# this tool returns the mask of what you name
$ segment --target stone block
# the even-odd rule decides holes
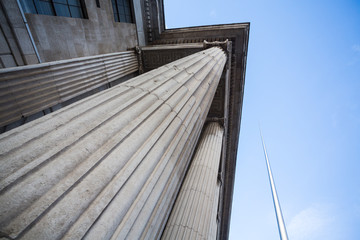
[[[29,54],[34,54],[34,49],[31,42],[29,35],[26,29],[27,28],[13,28],[15,36],[20,46],[22,54],[26,55]]]
[[[12,35],[10,27],[5,15],[2,9],[0,7],[0,23],[2,31],[5,37],[8,37]]]
[[[35,64],[39,63],[38,59],[36,55],[37,54],[27,54],[29,55],[24,55],[25,60],[27,65],[34,64]]]
[[[6,54],[8,55],[2,55],[0,56],[1,64],[3,68],[14,67],[18,66],[17,65],[15,61],[13,56],[10,54]]]
[[[15,62],[16,62],[18,66],[20,66],[24,65],[24,61],[23,60],[17,44],[15,40],[12,38],[8,39],[9,47],[10,47],[13,57],[14,55]]]
[[[1,28],[3,35],[6,40],[8,48],[9,48],[9,52],[11,52],[17,65],[22,65],[24,64],[20,53],[19,50],[19,48],[14,38],[14,36],[9,24],[8,20],[7,20],[2,8],[0,8],[0,22]],[[6,48],[6,44],[0,43],[1,47]]]
[[[50,34],[47,34],[46,29],[43,25],[43,22],[41,21],[33,21],[36,20],[36,15],[27,15],[27,21],[28,19],[30,29],[34,40],[38,49],[46,50],[51,48],[50,44],[47,37]]]
[[[3,0],[3,6],[5,9],[6,14],[7,12],[7,17],[12,27],[24,27],[25,25],[21,15],[21,13],[18,6],[16,1],[12,0]]]
[[[0,31],[0,54],[7,54],[11,52],[9,48],[8,44],[2,31]]]

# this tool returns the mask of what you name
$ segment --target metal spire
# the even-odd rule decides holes
[[[265,157],[267,166],[268,173],[271,189],[274,204],[275,210],[278,226],[280,238],[282,240],[288,240],[288,238],[285,223],[282,214],[279,200],[277,194],[274,181],[271,170],[270,165],[267,154],[265,145],[261,131],[260,127],[259,127],[262,143]]]

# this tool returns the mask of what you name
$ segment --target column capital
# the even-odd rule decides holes
[[[205,49],[213,47],[219,47],[226,53],[227,57],[227,60],[226,67],[224,68],[228,69],[231,67],[229,63],[229,59],[231,58],[232,48],[232,41],[230,41],[227,39],[224,41],[215,41],[209,42],[205,40],[203,42],[203,48]]]
[[[203,41],[203,48],[205,49],[217,46],[218,47],[222,48],[226,53],[229,53],[230,47],[231,49],[232,42],[227,39],[224,41],[215,41],[209,42],[206,40]]]
[[[222,126],[224,126],[224,117],[208,117],[206,120],[206,122],[217,122]]]

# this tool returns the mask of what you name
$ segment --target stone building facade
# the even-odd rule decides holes
[[[228,239],[245,74],[250,23],[245,23],[169,29],[165,28],[163,0],[20,0],[16,1],[0,0],[0,8],[0,64],[0,126],[3,132],[0,136],[0,235],[3,239],[160,239]]]

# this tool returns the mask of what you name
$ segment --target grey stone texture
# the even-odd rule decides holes
[[[25,62],[29,65],[35,64],[39,63],[38,59],[36,55],[37,54],[24,54],[23,59],[24,57]]]
[[[1,28],[0,29],[0,68],[14,67],[16,64],[15,60],[11,52],[10,48],[6,39]]]
[[[166,223],[167,218],[181,184],[204,123],[226,62],[226,56],[220,48],[214,47],[181,59],[141,75],[107,90],[91,96],[1,135],[0,140],[0,229],[1,235],[14,239],[153,239],[159,238]]]
[[[0,127],[7,125],[19,120],[24,117],[28,117],[38,112],[61,103],[106,84],[110,84],[119,79],[138,70],[138,64],[137,57],[134,51],[126,51],[124,52],[113,53],[58,61],[33,65],[2,69],[0,71],[0,100],[3,104],[0,107]],[[0,55],[1,63],[9,65],[7,61],[11,61],[11,58],[6,59],[4,55]],[[33,55],[26,55],[29,63],[32,57],[34,62],[37,58]]]
[[[35,54],[35,50],[33,45],[29,34],[16,1],[12,0],[1,0],[0,3],[1,9],[0,13],[1,17],[1,27],[5,37],[11,50],[11,53],[14,59],[18,66],[24,65],[34,64],[39,62],[37,58],[34,58]]]
[[[19,9],[16,9],[14,3],[16,4],[16,1],[2,0],[0,2],[0,20],[1,34],[5,41],[2,41],[2,48],[9,48],[10,52],[8,53],[1,53],[6,55],[1,58],[2,62],[1,67],[11,67],[24,65],[24,61],[21,52],[21,47],[18,43],[18,40],[13,30],[13,26],[22,27],[26,26],[19,26],[19,22],[18,17],[22,18],[21,17]],[[13,20],[14,22],[9,21]]]
[[[0,56],[1,66],[4,68],[12,67],[16,66],[16,64],[12,55],[10,54],[3,54],[1,55]]]
[[[244,90],[248,45],[249,39],[250,23],[234,23],[236,24],[213,25],[197,27],[193,27],[174,29],[165,29],[152,44],[161,45],[176,44],[180,45],[190,43],[201,43],[205,40],[209,42],[214,41],[225,41],[226,39],[232,42],[231,60],[231,64],[227,66],[230,70],[229,93],[229,103],[227,107],[228,115],[227,123],[228,127],[226,133],[227,142],[225,152],[225,157],[223,158],[224,166],[222,170],[224,183],[220,189],[221,198],[219,215],[220,223],[218,239],[228,239],[229,233],[232,200],[234,185],[237,152],[238,146]],[[220,93],[215,96],[212,108],[209,113],[211,116],[221,116],[216,112],[222,107],[218,104],[224,104],[221,95],[225,96],[224,92],[226,84],[220,82],[217,92]]]
[[[101,8],[97,8],[94,0],[85,0],[86,7],[89,19],[80,19],[30,14],[26,14],[33,35],[40,54],[44,62],[123,51],[138,45],[145,45],[151,49],[144,50],[143,55],[139,54],[139,59],[145,72],[186,56],[200,50],[200,48],[185,48],[186,44],[201,44],[204,40],[211,41],[223,41],[227,39],[233,43],[230,59],[227,63],[228,74],[223,74],[219,83],[214,97],[206,97],[200,110],[196,110],[194,114],[200,115],[200,112],[208,112],[207,119],[217,119],[224,124],[225,133],[221,163],[221,181],[218,220],[219,218],[218,239],[227,239],[231,212],[231,207],[241,115],[250,24],[248,23],[219,25],[173,29],[165,29],[163,0],[133,0],[134,18],[137,24],[121,23],[114,22],[111,0],[100,0]],[[46,154],[42,155],[35,146],[33,154],[38,154],[40,160],[36,157],[24,160],[31,162],[27,167],[21,166],[14,172],[10,173],[15,181],[5,188],[4,193],[14,187],[29,198],[19,206],[14,199],[13,209],[18,207],[16,218],[0,223],[1,228],[7,225],[24,227],[19,236],[25,237],[26,230],[34,228],[44,229],[51,235],[42,237],[52,238],[52,229],[47,226],[42,218],[48,216],[57,203],[63,201],[74,188],[70,187],[56,190],[61,196],[54,200],[52,195],[46,193],[57,186],[54,180],[41,182],[42,176],[38,174],[41,168],[58,161],[56,152],[48,159]],[[96,230],[90,230],[93,238],[107,228],[107,224],[112,224],[111,230],[114,236],[122,236],[124,228],[130,231],[128,237],[134,237],[136,232],[146,228],[142,236],[149,238],[160,237],[158,230],[164,228],[176,194],[171,196],[164,193],[158,199],[160,188],[156,188],[146,204],[152,204],[153,208],[144,208],[140,210],[135,206],[127,212],[121,207],[126,223],[118,225],[115,230],[114,214],[110,212],[102,223],[97,223]],[[2,46],[0,56],[0,67],[18,66],[36,63],[35,53],[31,49],[29,42],[30,37],[26,35],[24,24],[15,0],[0,0],[0,26],[7,45]],[[180,141],[184,148],[177,147],[175,151],[187,156],[191,155],[206,116],[191,119],[197,122],[191,131],[185,127],[186,137],[182,137]],[[49,124],[54,127],[51,131],[58,132],[57,128],[64,129],[67,122],[62,125],[51,125],[50,121],[62,121],[65,115],[53,113],[26,126],[14,130],[19,136],[26,137],[29,131],[41,130],[42,124]],[[78,215],[81,220],[76,226],[76,217],[67,215],[75,225],[67,237],[72,238],[76,228],[84,230],[83,226],[88,226],[94,218],[100,216],[91,211]],[[69,127],[62,139],[52,145],[56,147],[68,138],[72,138],[79,130],[75,127]],[[176,192],[183,175],[179,174],[165,188],[174,193]],[[134,122],[145,132],[146,128],[137,121],[149,122],[145,119],[130,118],[122,113],[126,123]],[[69,161],[84,161],[77,158],[89,150],[81,145],[75,145],[80,148]],[[92,137],[91,141],[95,141],[102,134],[93,134],[92,129],[75,140],[83,142],[82,138]],[[73,73],[62,72],[60,85],[65,84],[72,78]],[[38,182],[36,186],[31,184],[18,188],[18,184],[31,178]],[[131,114],[135,105],[126,98],[126,113]],[[47,219],[55,226],[58,222],[63,223],[66,219],[53,215],[57,217]],[[99,97],[89,98],[102,104],[110,91],[108,91]],[[76,67],[74,71],[83,72],[85,78],[87,73],[86,67],[81,64]],[[123,145],[131,147],[143,136],[138,132],[137,136],[133,138],[133,142]],[[31,195],[33,190],[49,187],[44,193]],[[139,219],[151,215],[145,227]],[[58,151],[59,154],[68,151],[72,147],[68,145]],[[17,231],[10,227],[5,230],[15,236]],[[83,79],[79,82],[79,88],[85,86],[88,82]],[[64,176],[60,173],[61,183],[69,184]],[[83,122],[84,127],[91,125],[91,118]],[[113,68],[109,71],[114,77],[119,69]],[[85,100],[80,100],[77,104],[86,107]],[[59,175],[55,170],[49,169],[55,178]],[[126,190],[125,196],[138,193]],[[10,104],[6,106],[18,110],[17,105]],[[69,111],[70,107],[64,109],[59,109],[60,113]],[[190,91],[194,85],[187,85],[183,86]],[[185,76],[185,72],[179,72],[179,79]],[[22,92],[25,88],[19,84],[17,88]],[[183,116],[178,115],[179,121],[186,121]],[[23,195],[17,194],[19,201],[23,201]],[[88,171],[78,179],[87,178]],[[174,45],[178,49],[169,49],[169,44]],[[61,210],[67,208],[57,207],[56,214]],[[49,205],[40,205],[47,199]],[[165,91],[171,92],[171,88],[164,87]],[[93,209],[99,206],[95,204],[88,208]],[[185,169],[186,162],[178,168]],[[224,104],[224,99],[228,99],[229,105]],[[96,169],[96,163],[88,168]],[[117,129],[116,121],[111,128]],[[117,206],[121,206],[122,202],[118,199]],[[10,82],[4,81],[2,85],[6,86]],[[85,112],[77,113],[75,119]],[[142,92],[148,89],[139,86]],[[22,103],[26,103],[26,98],[21,98]],[[25,145],[30,144],[32,140],[28,139]],[[134,208],[138,210],[139,215],[133,212]],[[30,217],[21,223],[24,216]],[[37,208],[31,210],[36,201]],[[119,79],[109,83],[109,85],[119,81]],[[42,161],[40,165],[36,165],[36,161]],[[103,181],[103,176],[100,176],[98,181]],[[27,122],[22,117],[19,121]],[[103,149],[98,145],[93,148]],[[167,151],[160,147],[160,152]],[[66,200],[70,206],[73,202]],[[60,98],[56,94],[51,97]],[[110,105],[115,109],[118,105]],[[17,117],[23,115],[16,112]],[[91,100],[92,104],[96,105],[95,101]],[[183,105],[187,110],[189,105]],[[164,182],[163,176],[159,181]],[[33,81],[35,88],[37,81]],[[191,97],[188,101],[195,101]],[[27,186],[34,187],[27,190]],[[91,238],[89,234],[84,238]],[[159,75],[160,81],[164,79]],[[11,140],[9,144],[17,141]],[[36,142],[39,146],[43,143]],[[106,133],[112,134],[110,130]],[[6,52],[10,48],[10,53]]]
[[[145,34],[143,17],[144,13],[143,5],[140,3],[143,1],[139,0],[132,0],[134,8],[134,17],[136,24],[137,33],[138,41],[138,45],[141,46],[145,46],[146,44]]]
[[[21,47],[21,51],[23,55],[25,55],[34,54],[35,52],[28,33],[25,27],[21,28],[22,27],[17,27],[13,28],[13,31],[19,44]]]
[[[143,0],[142,5],[144,10],[143,19],[143,23],[145,34],[146,45],[151,44],[155,41],[154,40],[158,39],[161,33],[165,30],[165,26],[164,7],[163,0]]]
[[[192,240],[199,239],[215,240],[217,237],[217,218],[219,194],[220,184],[218,180],[219,167],[221,156],[222,143],[224,132],[223,128],[218,122],[210,122],[205,126],[190,166],[168,221],[162,237],[163,240],[182,239]]]
[[[97,7],[95,1],[89,0],[85,0],[85,4],[88,16],[88,19],[84,19],[64,17],[33,14],[25,14],[42,60],[44,62],[101,54],[124,51],[130,48],[134,48],[137,44],[137,40],[136,25],[131,23],[115,22],[111,2],[110,0],[100,0],[101,9]]]
[[[10,48],[9,47],[4,35],[2,30],[0,30],[0,54],[11,54]]]

